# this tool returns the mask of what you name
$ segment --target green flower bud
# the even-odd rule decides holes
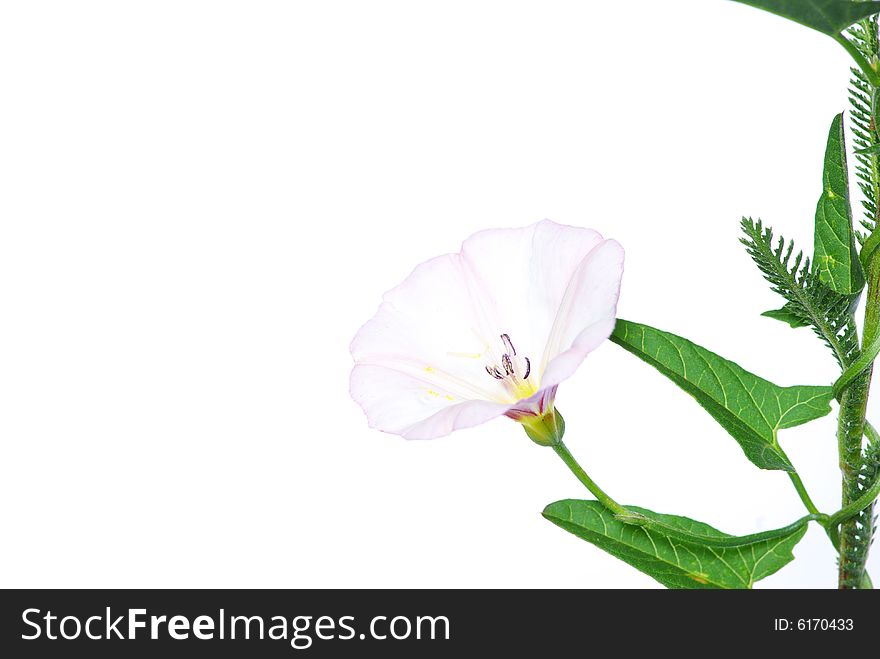
[[[563,437],[565,429],[565,423],[562,416],[554,406],[549,411],[540,416],[524,416],[518,419],[530,439],[539,445],[544,446],[554,446],[560,443]]]

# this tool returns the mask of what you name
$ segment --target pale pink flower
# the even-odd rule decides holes
[[[376,315],[359,330],[350,347],[355,364],[350,381],[352,397],[361,405],[372,427],[412,439],[436,438],[504,415],[523,422],[552,412],[557,385],[572,375],[587,355],[612,334],[624,262],[623,247],[592,230],[561,225],[545,220],[524,228],[484,230],[465,240],[459,253],[440,256],[418,265],[403,283],[386,293]]]

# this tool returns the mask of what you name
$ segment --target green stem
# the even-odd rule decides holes
[[[561,440],[551,446],[554,450],[577,478],[596,498],[600,502],[607,508],[616,514],[629,517],[633,514],[609,496],[594,482],[579,464]]]
[[[836,549],[839,544],[839,539],[837,533],[837,526],[830,523],[831,518],[826,514],[820,512],[809,495],[803,482],[797,472],[789,472],[788,475],[806,509],[810,512],[812,520],[818,522],[826,531],[832,544]],[[780,452],[785,456],[786,460],[790,461],[784,451],[779,447]]]
[[[800,498],[809,513],[823,519],[829,517],[820,512],[809,495],[803,482],[798,473],[796,471],[787,473]],[[792,463],[783,449],[777,442],[776,447],[787,462]]]
[[[854,517],[871,506],[880,494],[880,479],[876,479],[870,489],[866,491],[856,500],[831,516],[828,521],[828,526],[835,526]]]
[[[847,510],[858,503],[863,495],[859,480],[859,474],[862,462],[862,446],[866,423],[865,418],[873,368],[871,364],[849,383],[841,395],[838,423],[838,446],[840,466],[842,475],[842,509]],[[839,534],[839,567],[838,584],[841,589],[859,588],[862,584],[869,547],[872,510],[870,505],[841,524]],[[863,351],[868,351],[880,335],[880,267],[870,267],[867,276],[867,294],[862,343]]]
[[[796,472],[789,472],[788,474],[801,500],[809,512],[814,515],[821,515],[821,514],[809,495],[802,480]]]

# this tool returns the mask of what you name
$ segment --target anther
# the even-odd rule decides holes
[[[505,381],[505,386],[514,388],[524,386],[521,381],[528,380],[531,372],[531,363],[528,357],[517,357],[516,350],[508,334],[503,332],[500,337],[505,350],[501,357],[501,361],[500,365],[484,365],[485,369],[488,374],[495,379]],[[521,358],[522,362],[516,361]],[[523,371],[522,375],[518,374]]]

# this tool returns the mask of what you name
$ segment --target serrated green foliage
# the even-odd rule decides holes
[[[787,305],[780,309],[767,311],[761,314],[762,316],[774,319],[785,323],[794,328],[806,327],[810,326],[810,323],[794,312],[789,309]]]
[[[842,369],[848,367],[859,355],[859,342],[851,311],[859,297],[838,294],[822,284],[811,270],[810,260],[800,252],[794,255],[794,244],[781,237],[776,242],[771,228],[764,228],[760,220],[756,222],[749,218],[743,218],[741,227],[745,235],[741,241],[773,290],[786,300],[785,310],[813,327],[815,332],[831,350]]]
[[[748,459],[762,469],[795,470],[777,442],[777,431],[794,427],[826,415],[831,411],[830,402],[833,396],[831,387],[813,386],[780,387],[749,372],[738,365],[681,337],[648,326],[619,319],[611,337],[612,341],[654,367],[688,393],[737,441]]]
[[[860,224],[869,234],[874,231],[877,221],[877,204],[880,197],[880,167],[878,167],[878,153],[880,153],[880,134],[877,129],[876,112],[878,89],[873,86],[860,69],[852,67],[849,93],[850,107],[850,129],[856,154],[855,172],[858,185],[862,193],[861,203],[865,212]],[[848,30],[849,40],[868,62],[875,62],[878,49],[878,28],[877,17],[873,16],[862,21]]]
[[[849,295],[857,294],[863,289],[865,281],[858,255],[851,214],[843,120],[843,115],[839,114],[834,118],[829,132],[823,170],[823,192],[817,205],[815,224],[814,266],[821,282],[840,294]]]
[[[734,0],[734,1],[768,11],[824,33],[830,36],[835,36],[855,23],[880,11],[880,3],[872,1],[848,0]]]
[[[873,145],[873,146],[862,149],[857,150],[854,152],[858,155],[869,155],[873,154],[880,153],[880,145]]]
[[[845,544],[847,553],[846,558],[851,565],[861,566],[864,571],[868,553],[875,535],[877,520],[875,513],[876,504],[872,504],[861,511],[853,518],[852,523],[842,525],[841,533],[847,536]],[[872,488],[880,476],[880,439],[875,435],[870,437],[862,456],[861,466],[850,496],[854,499]],[[866,573],[850,575],[850,580],[846,585],[851,588],[864,588],[864,580]]]
[[[655,579],[668,588],[685,589],[750,589],[755,582],[777,571],[793,560],[792,550],[806,532],[806,522],[793,528],[789,527],[776,534],[762,534],[764,539],[732,547],[723,547],[683,540],[673,535],[623,522],[597,501],[563,500],[548,505],[542,513],[545,518],[573,534],[591,543]],[[684,517],[660,514],[632,506],[626,506],[630,510],[688,533],[720,538],[733,538],[704,523]]]
[[[863,492],[871,489],[880,477],[880,440],[874,436],[869,442],[864,452],[862,468],[859,475],[860,487]],[[873,507],[864,511],[863,524],[872,538],[875,531],[875,525],[876,519],[873,515]]]

